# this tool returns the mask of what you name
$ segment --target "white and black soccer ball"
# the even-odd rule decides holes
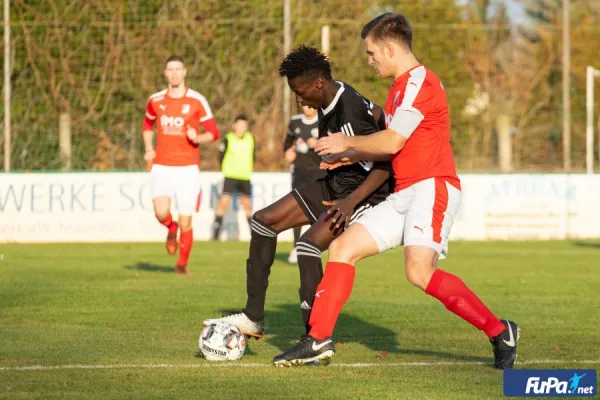
[[[202,354],[207,360],[216,361],[238,360],[243,356],[246,346],[246,340],[242,332],[236,326],[223,322],[214,324],[210,324],[203,329],[199,338],[199,349]]]

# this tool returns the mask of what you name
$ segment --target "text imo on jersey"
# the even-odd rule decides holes
[[[503,378],[504,384],[504,396],[509,397],[594,397],[597,393],[597,374],[595,370],[505,370]]]

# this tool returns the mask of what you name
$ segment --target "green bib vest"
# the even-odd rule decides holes
[[[254,136],[249,132],[245,133],[241,139],[232,132],[226,134],[227,142],[227,146],[222,165],[222,170],[224,177],[233,179],[244,180],[250,180],[251,173],[253,172],[254,158]]]

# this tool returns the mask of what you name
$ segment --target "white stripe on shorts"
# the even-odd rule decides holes
[[[294,189],[300,199],[312,217],[314,221],[317,221],[318,219],[312,212],[312,211],[300,193],[297,189]]]

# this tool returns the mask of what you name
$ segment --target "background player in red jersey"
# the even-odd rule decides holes
[[[199,145],[213,142],[219,138],[219,132],[206,98],[199,93],[185,86],[186,69],[182,57],[170,56],[165,63],[164,74],[168,84],[168,88],[154,94],[149,98],[143,123],[143,135],[145,147],[144,159],[152,164],[152,195],[155,214],[160,223],[168,228],[166,247],[169,254],[175,254],[178,248],[177,235],[180,229],[179,246],[180,251],[175,270],[175,274],[188,274],[187,264],[193,242],[192,215],[199,204],[200,187],[199,168]],[[171,214],[171,199],[175,199],[179,215],[179,222],[174,222]],[[156,149],[153,142],[155,122],[157,124]],[[201,124],[206,133],[199,133]]]
[[[333,167],[387,153],[391,156],[396,183],[394,193],[360,218],[329,246],[329,259],[324,276],[318,288],[310,319],[311,332],[293,348],[273,359],[276,365],[302,364],[332,356],[335,351],[330,337],[343,305],[350,295],[354,280],[356,262],[404,243],[406,274],[409,281],[440,301],[452,312],[486,333],[493,346],[496,368],[512,368],[515,360],[519,328],[514,322],[498,319],[470,289],[456,276],[437,268],[438,257],[447,255],[448,238],[453,220],[459,209],[461,192],[450,143],[450,123],[448,103],[442,84],[436,75],[418,62],[412,52],[412,29],[404,14],[387,13],[375,18],[364,27],[361,36],[365,41],[369,62],[382,78],[394,77],[395,81],[389,92],[385,108],[387,129],[366,137],[347,136],[342,133],[330,135],[320,139],[315,149],[320,155],[337,154],[330,160]]]

